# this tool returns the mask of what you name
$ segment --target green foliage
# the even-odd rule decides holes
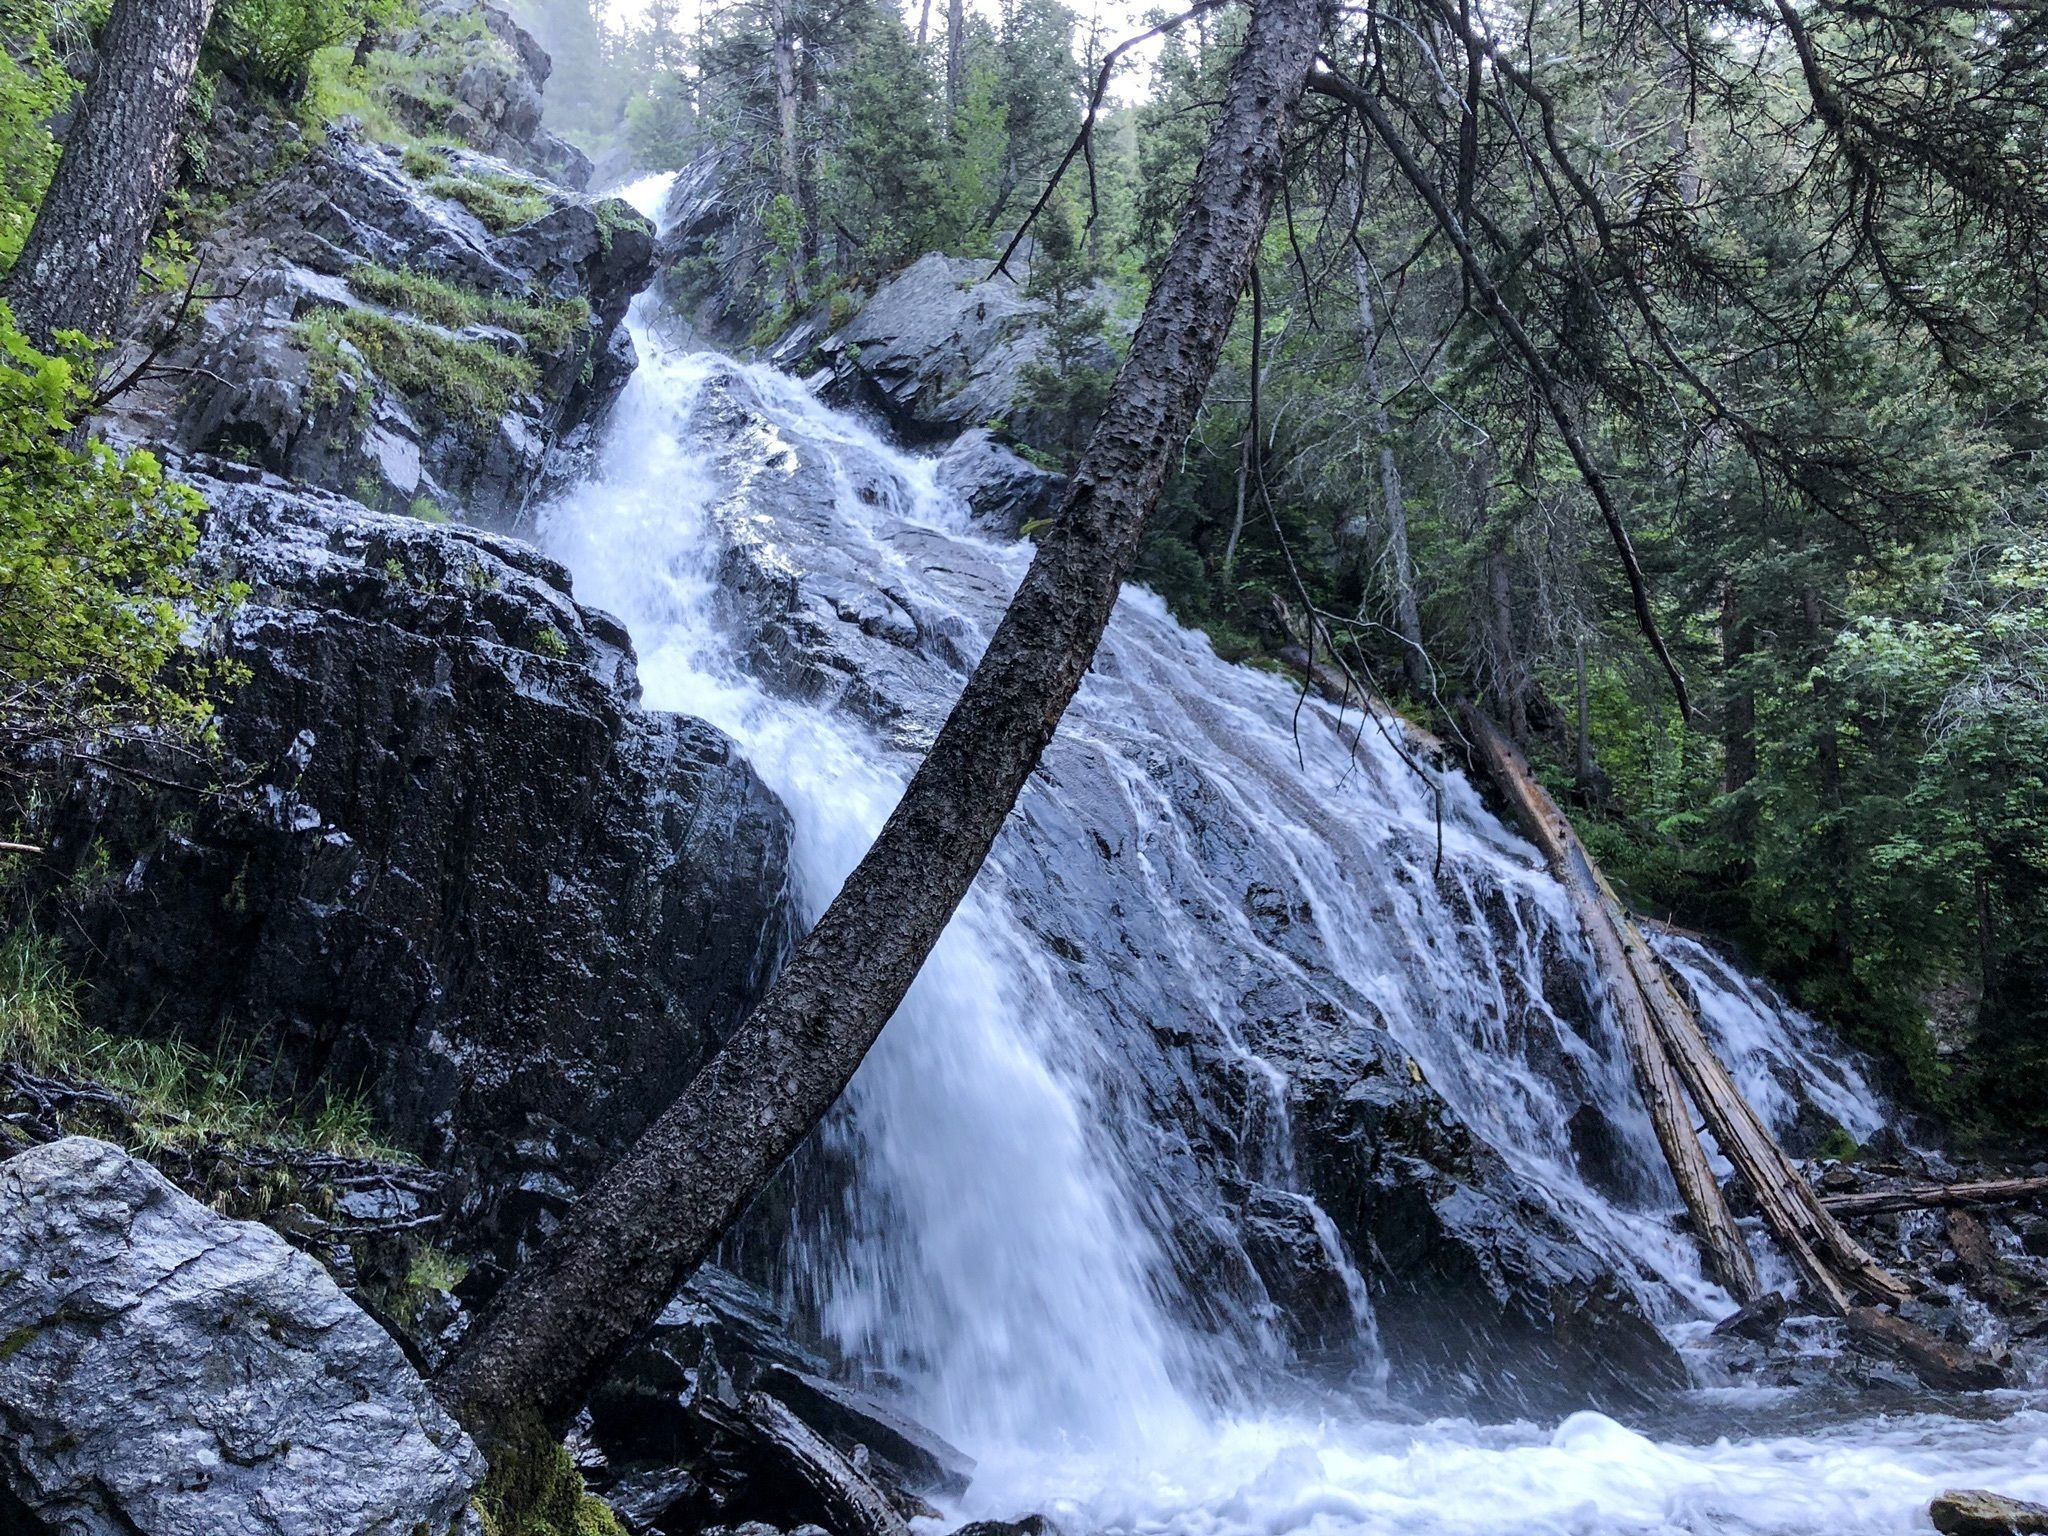
[[[353,42],[368,29],[382,29],[396,24],[408,15],[411,0],[221,0],[206,38],[205,65],[232,74],[258,89],[289,98],[303,93],[309,83],[314,56],[322,50]]]
[[[1075,227],[1075,212],[1058,198],[1043,211],[1034,227],[1038,243],[1026,292],[1046,304],[1046,355],[1021,369],[1018,402],[1053,423],[1050,435],[1069,463],[1077,458],[1089,429],[1107,401],[1114,374],[1106,343],[1107,312],[1089,298],[1099,271]]]
[[[636,168],[649,171],[681,168],[693,153],[696,116],[690,85],[678,75],[659,73],[645,90],[626,100],[623,110],[625,140]]]
[[[29,345],[0,307],[0,692],[7,700],[0,744],[51,735],[88,735],[136,722],[187,738],[203,735],[210,719],[209,689],[234,682],[231,670],[204,662],[188,645],[188,627],[232,603],[237,591],[199,586],[185,569],[198,543],[199,496],[165,477],[155,458],[140,450],[122,454],[101,443],[74,444],[73,425],[88,409],[92,393],[72,358],[46,356]]]
[[[430,194],[461,203],[489,229],[500,233],[528,224],[550,212],[554,205],[550,195],[537,183],[523,177],[498,173],[457,172],[433,177],[425,186]]]
[[[308,353],[314,398],[332,404],[350,387],[361,388],[370,373],[417,401],[426,403],[475,433],[492,431],[515,397],[533,391],[540,373],[530,360],[502,351],[487,341],[464,339],[438,326],[369,310],[320,308],[296,323],[295,338]]]
[[[291,1146],[353,1156],[392,1156],[373,1136],[367,1108],[359,1101],[335,1098],[302,1115],[288,1111],[252,1088],[247,1062],[210,1056],[180,1042],[113,1035],[85,1022],[79,1009],[79,989],[62,964],[50,939],[23,927],[0,938],[0,1057],[34,1073],[96,1083],[128,1099],[133,1119],[124,1129],[131,1144],[142,1153],[225,1142],[238,1147]]]
[[[78,85],[65,69],[52,37],[58,24],[55,8],[30,1],[9,8],[6,47],[0,49],[0,275],[11,267],[27,237],[37,208],[56,168],[59,150],[48,129],[49,120],[69,102]]]
[[[608,1506],[587,1492],[567,1449],[536,1423],[505,1427],[484,1439],[490,1470],[475,1500],[486,1536],[625,1536],[625,1527]]]
[[[588,302],[580,296],[564,299],[519,297],[482,292],[416,271],[365,264],[352,268],[346,276],[351,290],[370,301],[403,310],[433,324],[452,329],[478,325],[495,326],[515,332],[542,354],[561,354],[586,335],[592,323]]]
[[[559,631],[551,627],[540,630],[534,637],[533,648],[536,653],[552,659],[565,659],[569,653],[568,644]]]
[[[446,154],[425,145],[415,143],[403,146],[400,161],[407,174],[418,180],[426,181],[443,177],[449,174],[452,165]]]

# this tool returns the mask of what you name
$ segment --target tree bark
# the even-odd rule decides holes
[[[1629,934],[1605,897],[1604,887],[1570,824],[1536,780],[1516,747],[1483,712],[1467,705],[1462,716],[1480,760],[1565,891],[1601,975],[1659,1143],[1690,1216],[1709,1273],[1743,1305],[1755,1299],[1761,1288],[1754,1263],[1696,1134],[1675,1067],[1661,1040],[1628,960]]]
[[[946,69],[946,97],[950,124],[962,109],[966,90],[965,13],[965,0],[949,0],[947,16]]]
[[[1362,249],[1353,252],[1364,387],[1370,402],[1372,427],[1378,440],[1378,461],[1384,525],[1393,588],[1395,628],[1403,644],[1402,659],[1403,677],[1415,698],[1427,700],[1431,690],[1422,640],[1402,481],[1393,449],[1392,421],[1381,386],[1376,359],[1378,332],[1372,301],[1370,265]]]
[[[976,874],[1086,672],[1137,552],[1139,538],[1215,368],[1282,174],[1284,145],[1314,54],[1327,0],[1258,0],[1177,233],[1103,414],[1048,534],[957,704],[878,839],[743,1027],[638,1143],[579,1202],[538,1255],[507,1282],[438,1383],[460,1418],[489,1444],[498,1428],[534,1414],[557,1430],[836,1101],[914,979]]]
[[[2014,1204],[2048,1197],[2048,1177],[2023,1178],[1920,1186],[1898,1190],[1863,1192],[1821,1196],[1822,1205],[1837,1216],[1872,1215],[1916,1209],[1953,1208]]]
[[[100,38],[98,60],[55,173],[5,290],[19,328],[34,344],[47,350],[58,331],[78,331],[95,340],[110,339],[131,301],[152,227],[160,214],[177,166],[183,119],[214,0],[116,0]]]
[[[787,297],[792,307],[801,306],[807,299],[805,255],[813,238],[807,213],[799,133],[799,89],[797,75],[797,43],[793,7],[789,0],[776,0],[770,13],[773,36],[773,70],[776,96],[779,152],[778,187],[806,228],[799,231],[794,248],[785,253],[790,266],[786,276]]]

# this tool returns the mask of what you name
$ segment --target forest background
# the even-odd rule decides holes
[[[1412,717],[1455,736],[1453,700],[1475,696],[1523,743],[1614,879],[1643,911],[1720,936],[1889,1067],[1908,1098],[1973,1136],[2038,1138],[2048,1127],[2048,517],[2042,494],[2042,321],[2009,279],[2038,259],[1995,220],[1954,218],[1939,177],[1815,171],[1811,42],[1765,5],[1752,28],[1695,29],[1681,8],[1620,28],[1559,0],[1540,0],[1498,22],[1447,6],[1462,52],[1410,49],[1402,125],[1436,154],[1500,308],[1389,154],[1335,117],[1310,125],[1226,357],[1147,537],[1140,576],[1227,655],[1272,666],[1310,637]],[[960,0],[660,0],[610,15],[582,0],[516,0],[511,8],[553,54],[548,124],[593,156],[603,180],[708,163],[752,259],[686,260],[672,276],[684,291],[747,276],[752,346],[770,346],[806,314],[840,315],[925,252],[993,260],[1038,208],[1010,270],[1051,312],[1050,342],[1017,401],[1043,426],[1019,444],[1055,470],[1077,455],[1183,204],[1244,13],[1202,5],[1125,65],[1071,162],[1105,57],[1142,20],[1028,0],[969,10]],[[378,71],[422,67],[375,48],[380,31],[421,24],[405,0],[221,0],[191,111],[202,121],[222,88],[269,100],[312,130],[376,111]],[[2044,67],[2037,26],[1985,47],[1986,12],[1928,5],[1910,25],[1830,7],[1828,77],[1873,98],[1910,87],[1965,126]],[[27,236],[101,6],[10,0],[0,93],[0,270]],[[71,594],[0,620],[0,660],[16,678],[102,667],[101,692],[164,718],[191,714],[190,691],[161,684],[172,615]],[[189,545],[188,509],[144,457],[85,451],[43,432],[18,432],[5,495],[70,507],[42,524],[115,533],[147,506],[161,535],[130,560],[168,570]],[[89,404],[87,386],[7,329],[11,421],[68,418]],[[159,230],[148,281],[175,286],[192,239],[216,210],[192,173]],[[2048,128],[2022,104],[1980,155],[2048,162]],[[1521,70],[1541,82],[1516,111],[1471,83]],[[1638,570],[1616,558],[1621,522]],[[109,592],[139,578],[108,565]]]

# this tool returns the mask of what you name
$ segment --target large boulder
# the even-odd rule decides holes
[[[440,1406],[392,1338],[347,1298],[316,1262],[261,1225],[228,1220],[180,1192],[148,1165],[105,1143],[76,1136],[28,1150],[0,1164],[0,1473],[0,1527],[52,1536],[406,1536],[475,1530],[468,1502],[485,1469],[479,1452]]]
[[[518,523],[540,490],[580,466],[594,422],[631,372],[631,346],[620,324],[630,300],[653,272],[653,228],[621,200],[583,198],[474,151],[409,152],[366,142],[337,126],[319,147],[236,206],[198,253],[209,290],[220,295],[185,317],[145,378],[113,406],[114,429],[133,438],[235,457],[380,507]],[[144,331],[170,323],[175,305],[159,298],[138,321]]]
[[[218,641],[221,656],[249,670],[220,715],[221,757],[207,762],[135,746],[115,764],[71,762],[43,776],[28,812],[48,850],[31,893],[37,915],[73,951],[99,1021],[122,1031],[170,1035],[256,1064],[277,1097],[362,1094],[387,1135],[456,1177],[463,1228],[513,1254],[594,1170],[634,1140],[748,1010],[787,939],[787,815],[722,734],[695,719],[642,712],[630,643],[616,620],[575,603],[562,567],[513,539],[381,513],[228,466],[185,466],[210,503],[203,557],[251,589]]]
[[[913,444],[948,440],[973,428],[995,429],[1007,438],[1045,451],[1065,451],[1074,424],[1031,406],[1025,398],[1026,369],[1051,357],[1048,305],[1028,292],[1028,256],[1021,254],[1009,270],[998,274],[992,261],[927,255],[878,287],[857,312],[815,343],[814,355],[830,370],[824,394],[836,403],[879,412],[901,440]],[[1117,358],[1106,338],[1093,343],[1090,365],[1113,370]],[[779,361],[797,362],[787,346],[778,352]]]

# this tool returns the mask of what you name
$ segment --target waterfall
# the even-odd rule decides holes
[[[2048,1494],[2048,1474],[2023,1467],[2042,1420],[2024,1413],[1995,1428],[1932,1417],[1703,1446],[1659,1445],[1595,1413],[1552,1427],[1404,1423],[1381,1399],[1390,1364],[1364,1271],[1295,1145],[1302,1081],[1355,1036],[1383,1041],[1357,1070],[1411,1073],[1505,1161],[1500,1176],[1627,1281],[1647,1315],[1678,1334],[1730,1308],[1670,1219],[1676,1204],[1562,894],[1458,774],[1419,770],[1385,732],[1302,699],[1289,680],[1223,661],[1147,592],[1129,589],[1041,772],[981,877],[824,1133],[821,1155],[846,1175],[783,1239],[794,1298],[843,1351],[982,1461],[966,1513],[1062,1512],[1077,1531],[1906,1531],[1930,1492],[1975,1466],[2013,1493]],[[880,827],[1028,563],[1032,547],[983,530],[921,460],[772,371],[665,343],[645,297],[632,318],[642,363],[617,406],[598,473],[543,513],[543,538],[574,572],[579,598],[621,616],[635,637],[647,705],[701,716],[729,733],[792,812],[797,905],[815,919]],[[1877,1096],[1811,1025],[1700,944],[1661,938],[1746,1093],[1781,1123],[1809,1105],[1860,1137],[1884,1122]],[[1318,1364],[1343,1390],[1309,1397],[1286,1387],[1305,1347],[1220,1213],[1244,1206],[1303,1236],[1337,1291]],[[1245,1187],[1218,1190],[1217,1161]],[[816,602],[784,618],[794,589]]]

